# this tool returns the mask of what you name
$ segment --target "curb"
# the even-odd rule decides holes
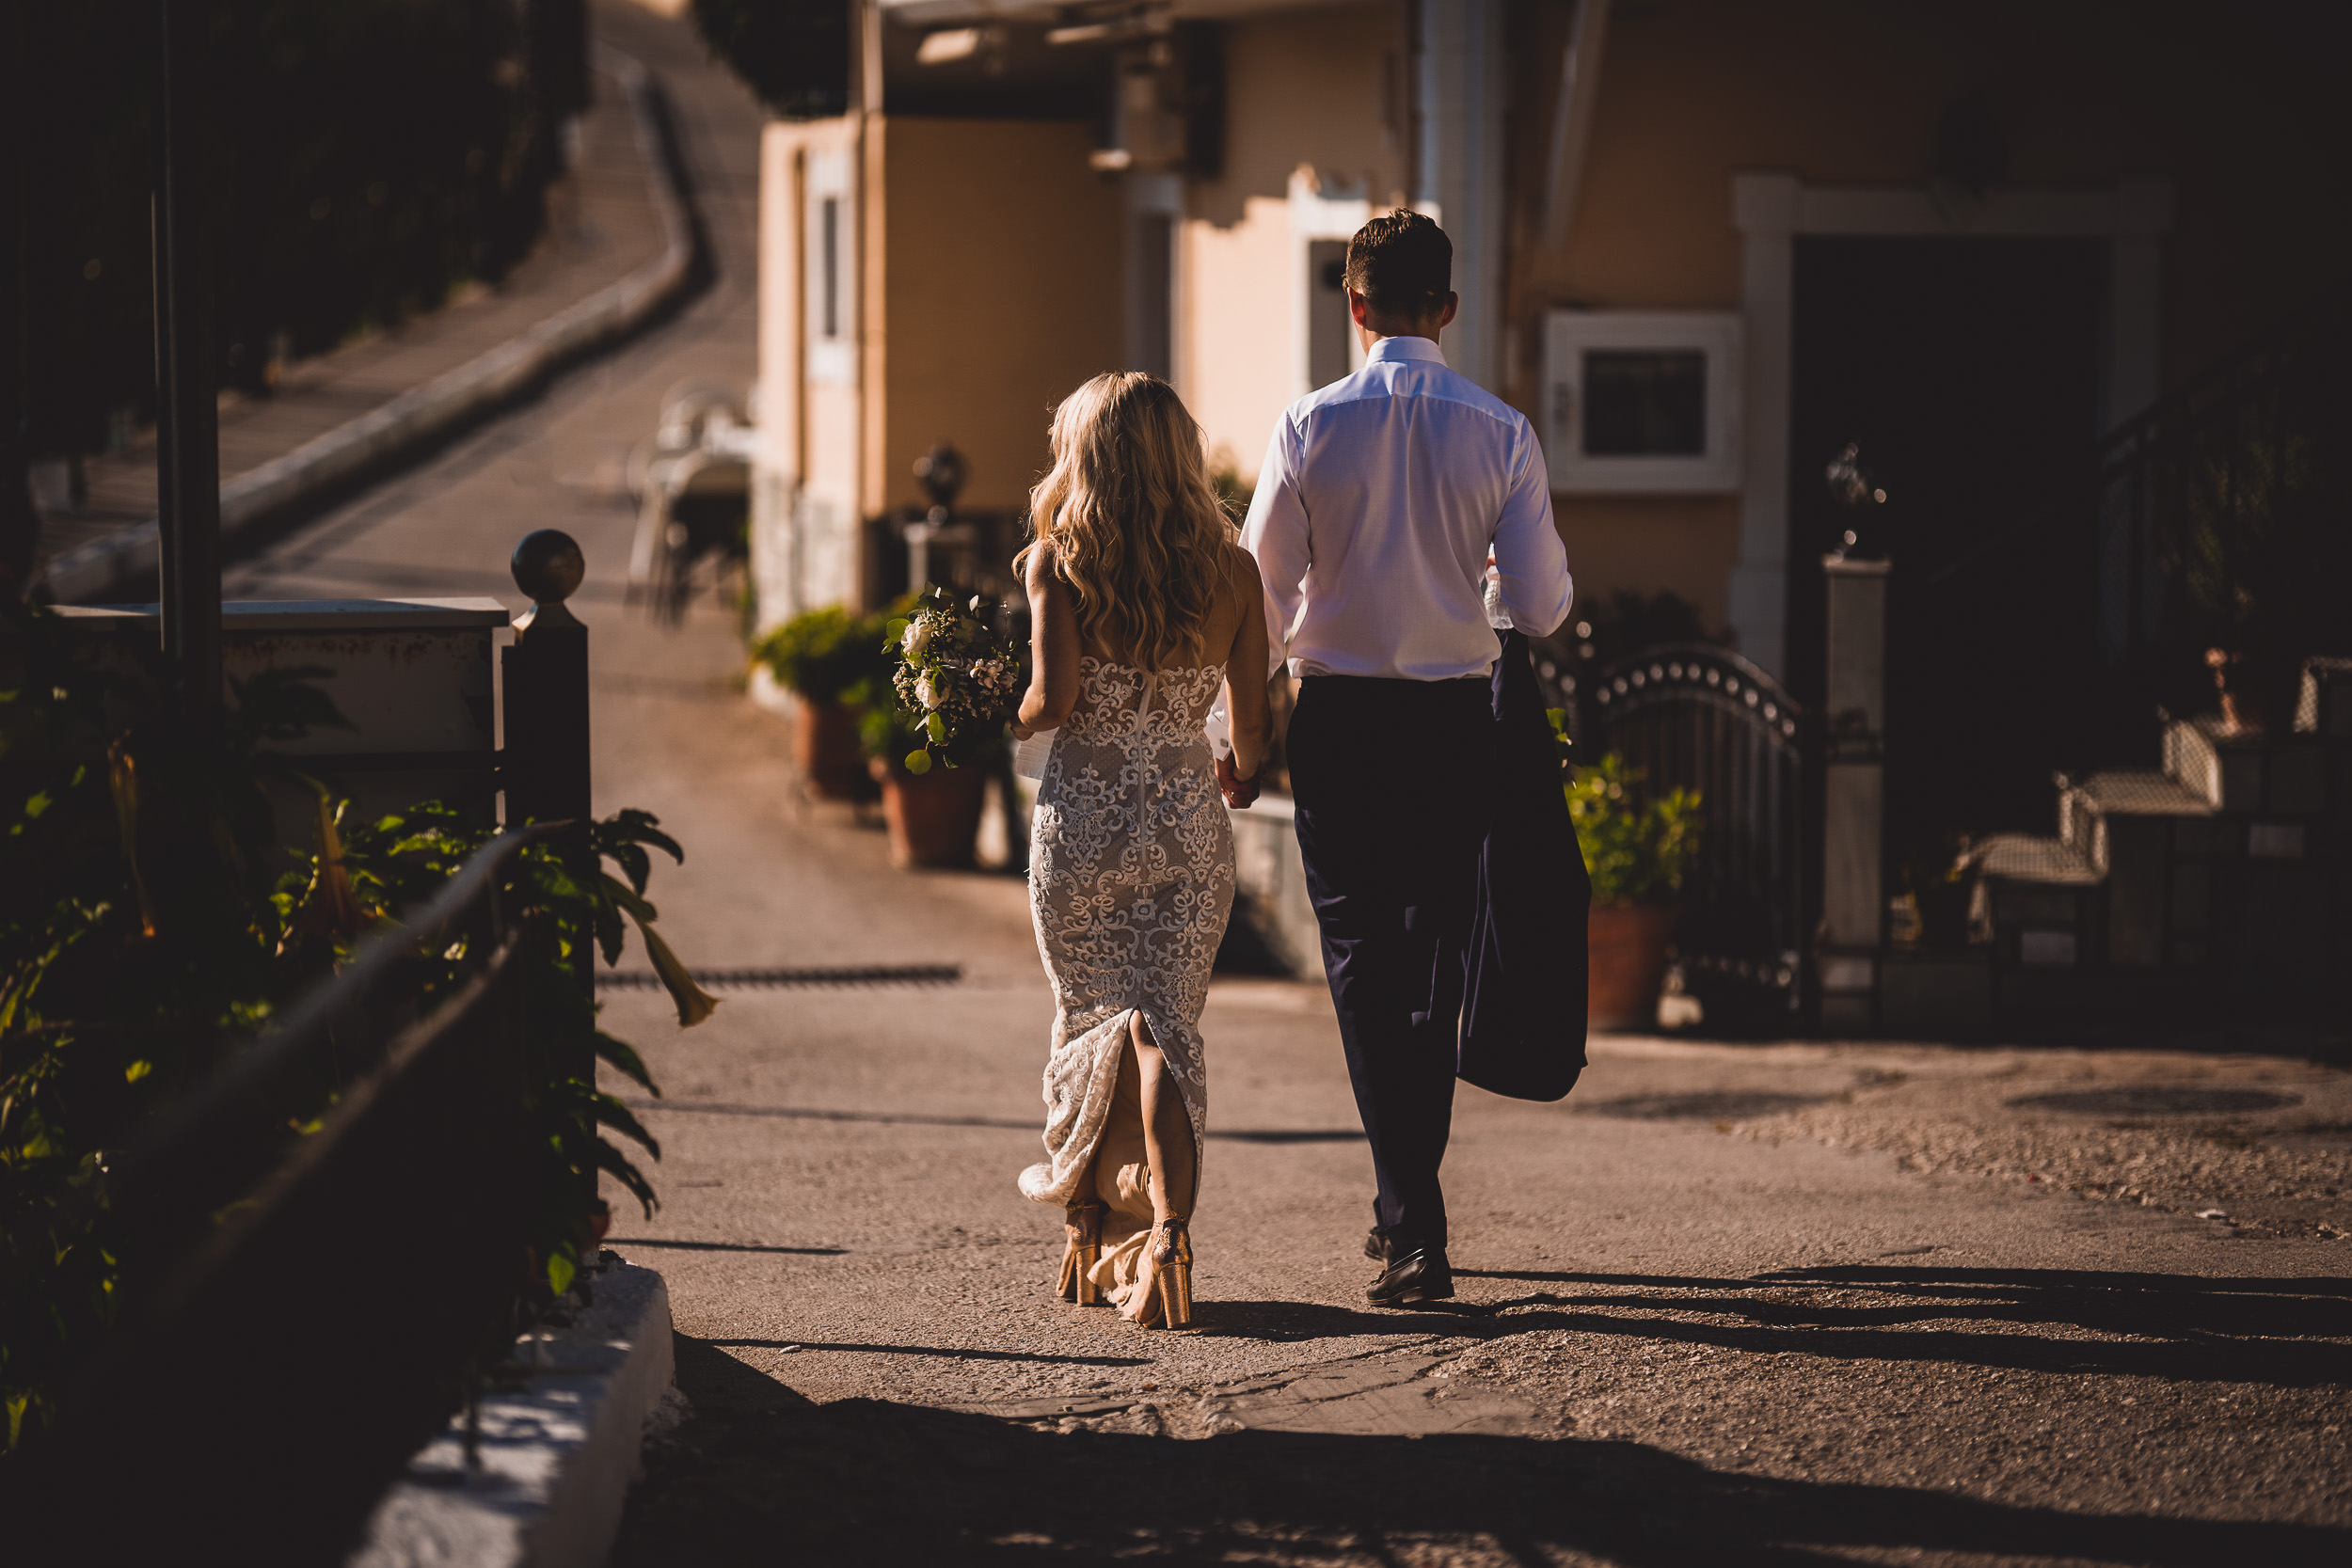
[[[220,531],[224,544],[263,521],[421,451],[539,387],[565,363],[630,334],[680,294],[692,278],[697,254],[695,232],[665,144],[659,85],[637,59],[599,42],[596,63],[618,81],[630,104],[636,142],[649,168],[652,194],[664,233],[664,252],[618,280],[479,356],[223,484],[220,499]],[[154,570],[159,558],[159,522],[151,517],[49,561],[43,578],[55,600],[71,603],[105,594],[135,573]]]
[[[659,1273],[622,1261],[610,1252],[590,1277],[594,1300],[568,1327],[517,1340],[515,1358],[532,1370],[518,1387],[485,1393],[479,1402],[477,1465],[466,1465],[462,1416],[419,1451],[374,1508],[362,1543],[346,1560],[346,1568],[596,1568],[609,1556],[629,1485],[639,1475],[646,1426],[674,1383],[672,1323],[665,1283]]]

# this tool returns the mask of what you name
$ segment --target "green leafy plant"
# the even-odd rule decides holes
[[[108,642],[54,615],[0,601],[0,1418],[8,1449],[51,1416],[56,1380],[107,1331],[121,1299],[125,1260],[107,1199],[106,1168],[168,1096],[199,1081],[349,958],[365,934],[427,900],[495,832],[475,816],[434,804],[355,825],[328,784],[268,748],[342,719],[305,670],[278,672],[237,686],[226,712],[196,722],[161,719],[172,672],[149,642]],[[649,815],[625,811],[578,835],[528,847],[509,864],[504,909],[546,927],[554,958],[530,970],[535,1032],[529,1086],[535,1199],[529,1241],[530,1292],[543,1303],[567,1289],[589,1232],[596,1172],[608,1172],[651,1211],[653,1187],[606,1131],[658,1157],[658,1145],[623,1104],[596,1090],[589,1053],[658,1094],[636,1051],[596,1029],[586,972],[598,952],[613,963],[633,923],[687,1023],[712,1007],[653,929],[649,850],[681,853]],[[463,942],[415,955],[404,974],[421,1010],[471,969]],[[279,840],[267,789],[272,783],[306,791],[318,802],[311,847],[292,851]],[[324,1081],[282,1109],[289,1139],[304,1135],[342,1085]]]
[[[621,1101],[578,1073],[562,1042],[593,1039],[596,1056],[659,1098],[660,1092],[634,1047],[598,1029],[586,980],[599,952],[609,967],[618,961],[633,924],[685,1027],[704,1022],[718,1003],[701,990],[653,927],[659,911],[645,897],[655,848],[682,863],[682,850],[647,812],[628,809],[591,826],[583,843],[544,842],[528,847],[514,858],[501,894],[513,919],[545,919],[552,932],[554,962],[532,974],[532,1013],[538,1022],[532,1085],[539,1200],[532,1226],[533,1286],[561,1296],[577,1272],[592,1210],[595,1172],[610,1173],[652,1215],[659,1202],[650,1182],[621,1148],[602,1135],[608,1129],[660,1159],[660,1144]],[[366,924],[388,920],[428,897],[495,835],[493,829],[437,802],[356,826],[337,838],[352,903]],[[278,895],[291,922],[319,901],[330,871],[325,848],[310,866],[282,881]],[[433,957],[419,973],[416,984],[428,994],[453,990],[469,966],[461,942]],[[336,937],[337,951],[347,952],[348,938]]]
[[[882,625],[878,617],[856,617],[838,605],[802,611],[755,644],[752,657],[771,670],[779,683],[807,701],[843,702],[864,688],[866,681],[887,669],[887,658],[874,648]]]
[[[1575,772],[1564,787],[1597,904],[1672,904],[1696,857],[1701,832],[1700,795],[1678,788],[1645,800],[1638,788],[1645,775],[1613,752]]]

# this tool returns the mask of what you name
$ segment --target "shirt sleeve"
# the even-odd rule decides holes
[[[1531,427],[1520,422],[1511,484],[1497,526],[1493,547],[1501,602],[1516,630],[1537,637],[1549,635],[1565,622],[1573,602],[1573,584],[1563,544],[1555,527],[1546,464]]]
[[[1312,559],[1310,520],[1297,486],[1304,440],[1287,410],[1273,432],[1242,532],[1242,544],[1258,562],[1265,596],[1270,676],[1286,660],[1288,641],[1303,599],[1305,579]]]

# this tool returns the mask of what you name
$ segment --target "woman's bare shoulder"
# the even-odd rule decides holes
[[[1226,543],[1223,562],[1229,585],[1236,591],[1254,595],[1263,592],[1260,569],[1254,556],[1235,540]]]
[[[1057,561],[1054,540],[1050,537],[1039,537],[1031,543],[1022,562],[1025,586],[1033,591],[1050,584],[1056,580]]]

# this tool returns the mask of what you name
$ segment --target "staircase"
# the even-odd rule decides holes
[[[2287,733],[2228,733],[2217,717],[2169,721],[2164,729],[2160,768],[2103,770],[2078,780],[2058,776],[2058,836],[2000,833],[1982,840],[1972,852],[1971,939],[1988,964],[1995,1027],[2124,1020],[2160,1010],[2221,1008],[2220,1016],[2310,1012],[2344,998],[2352,966],[2352,660],[2308,660],[2296,719]]]

